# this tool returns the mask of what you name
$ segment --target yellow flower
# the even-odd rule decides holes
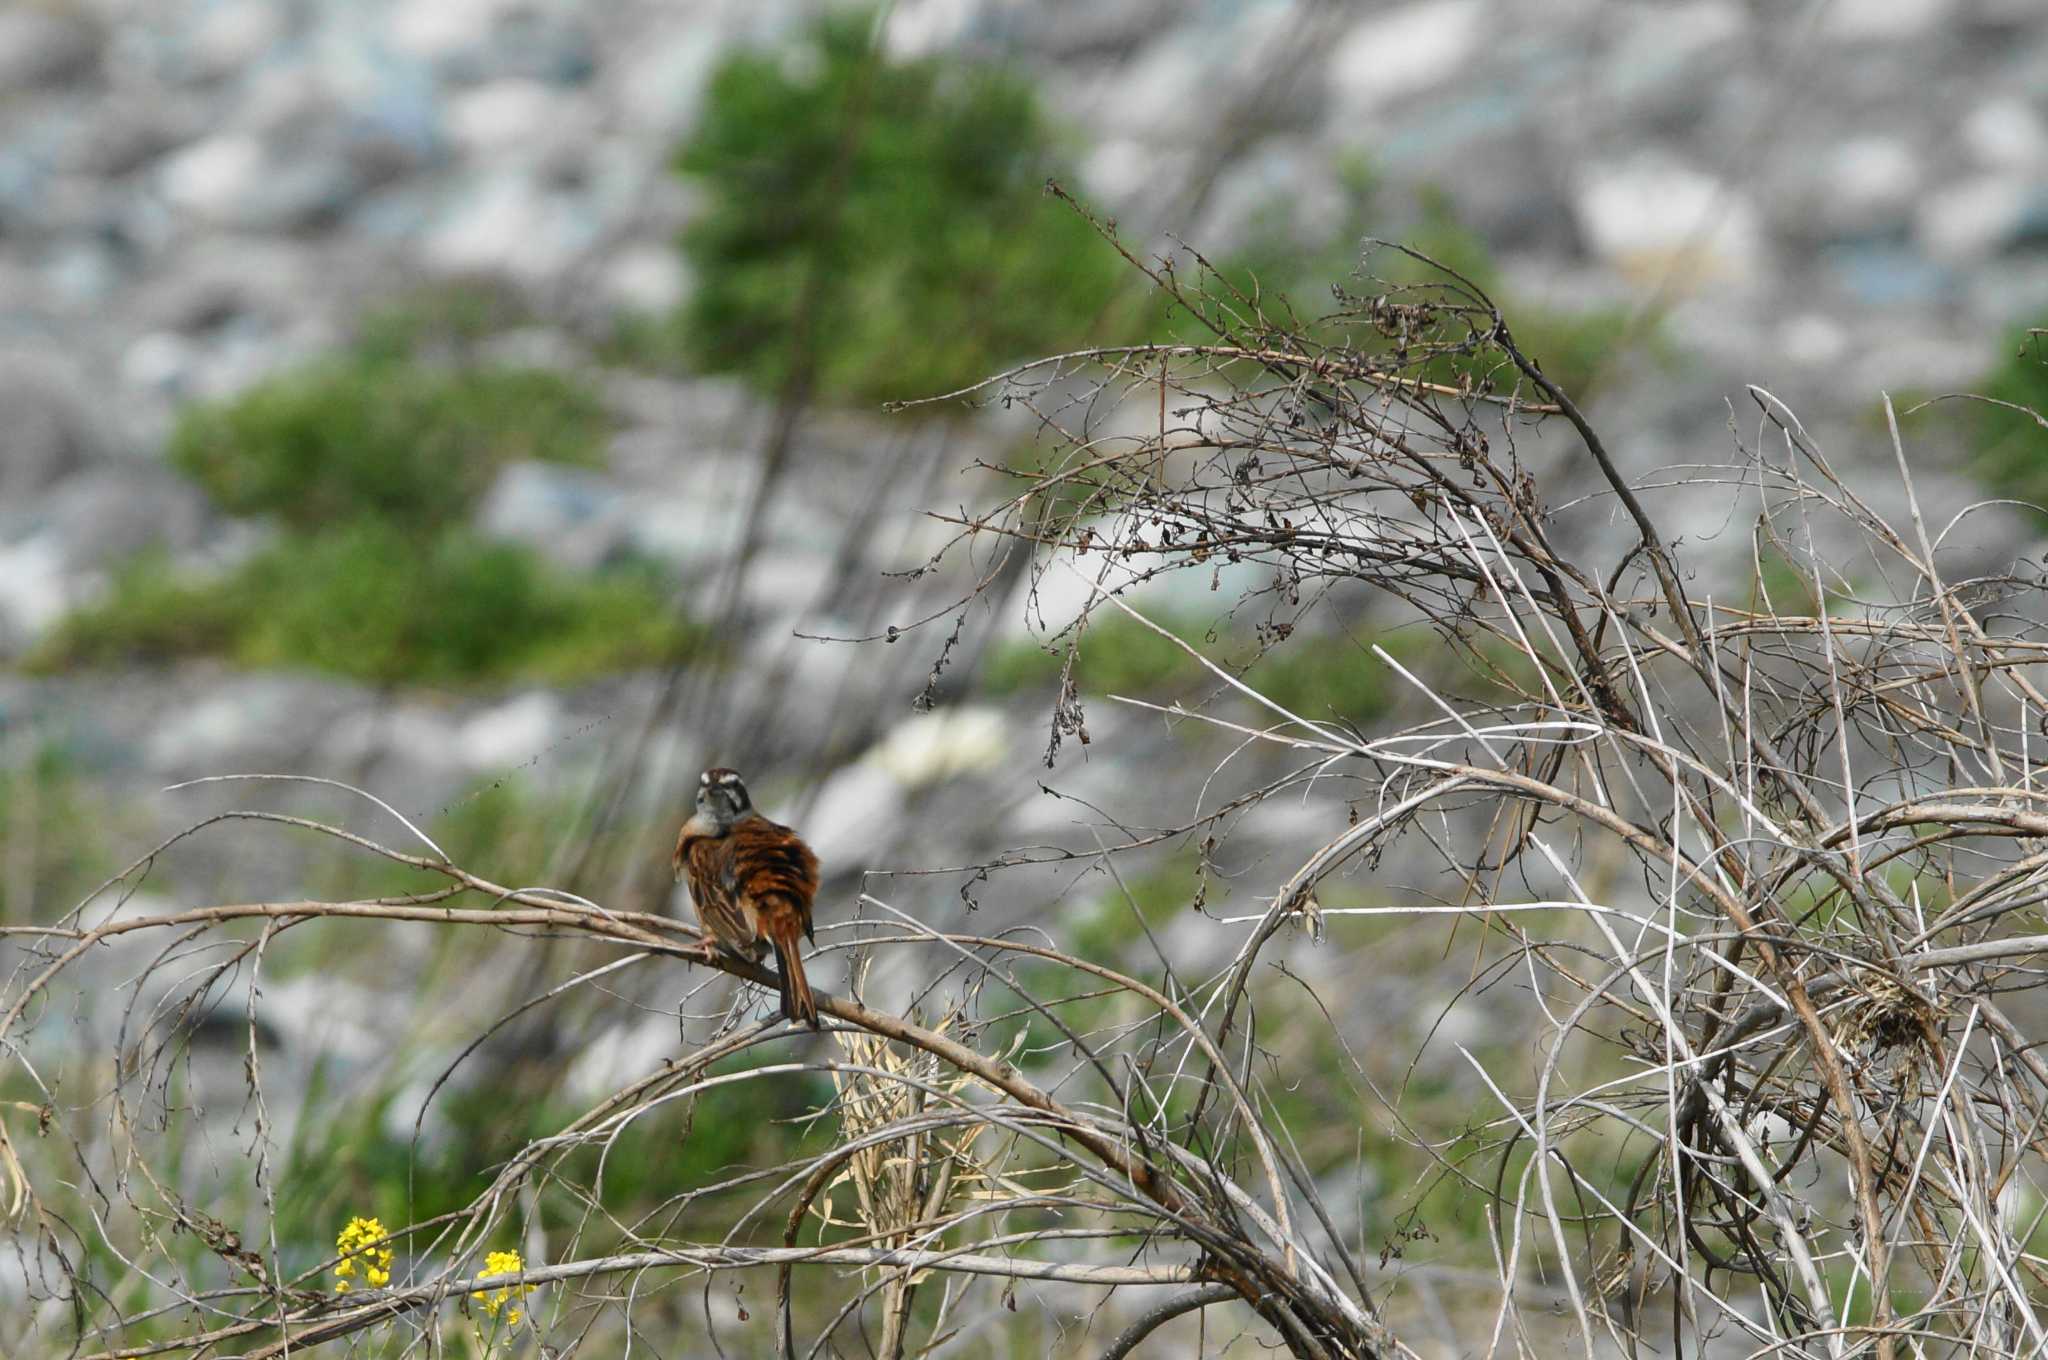
[[[382,1288],[390,1284],[393,1250],[384,1240],[389,1234],[378,1218],[352,1217],[337,1237],[336,1247],[341,1259],[333,1269],[336,1276],[335,1292],[340,1295],[349,1292],[352,1286],[348,1277],[353,1276],[360,1264],[364,1281],[370,1288]]]
[[[495,1319],[503,1308],[505,1324],[516,1326],[524,1315],[519,1307],[504,1308],[507,1304],[531,1294],[537,1287],[531,1284],[503,1286],[495,1290],[474,1290],[471,1297],[480,1302],[485,1312]],[[488,1253],[484,1270],[476,1277],[480,1281],[501,1276],[520,1274],[524,1268],[522,1256],[516,1251],[494,1251]]]

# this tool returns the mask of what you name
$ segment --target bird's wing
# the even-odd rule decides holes
[[[758,920],[765,912],[793,911],[797,925],[807,937],[813,936],[812,907],[819,883],[818,859],[808,846],[789,828],[757,816],[735,825],[732,835],[739,897]]]
[[[731,837],[697,837],[688,839],[680,849],[688,885],[702,925],[715,939],[733,949],[744,951],[751,946],[756,934],[741,906],[737,875],[737,847]]]

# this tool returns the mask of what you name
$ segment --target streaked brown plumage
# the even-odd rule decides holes
[[[717,947],[756,960],[771,946],[777,957],[782,1012],[789,1020],[819,1027],[816,1004],[802,966],[799,937],[813,938],[812,909],[819,882],[817,857],[790,828],[766,819],[755,811],[738,773],[724,768],[707,770],[701,777],[695,812],[681,827],[672,860],[677,878],[686,881],[707,937],[704,948],[708,958]]]

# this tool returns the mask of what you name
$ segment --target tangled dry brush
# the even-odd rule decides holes
[[[455,1210],[389,1228],[402,1264],[389,1286],[332,1292],[333,1260],[296,1259],[277,1242],[263,1050],[247,1016],[237,1141],[253,1163],[255,1231],[219,1220],[178,1155],[178,1036],[289,929],[481,931],[586,942],[581,970],[526,1003],[541,1007],[695,943],[682,922],[493,879],[410,829],[394,843],[272,812],[230,813],[440,875],[433,893],[134,912],[122,906],[150,859],[53,924],[6,926],[15,968],[0,1007],[9,1099],[0,1109],[0,1194],[38,1319],[16,1343],[92,1355],[297,1353],[334,1338],[376,1354],[444,1354],[452,1316],[471,1348],[544,1343],[547,1354],[697,1351],[702,1334],[786,1354],[939,1354],[1005,1324],[1020,1290],[1061,1291],[1092,1321],[1064,1350],[1122,1357],[1160,1329],[1213,1350],[1274,1345],[1314,1358],[1429,1353],[2019,1356],[2048,1350],[2041,1180],[2048,1135],[2038,920],[2048,889],[2048,797],[2032,778],[2047,730],[2040,580],[1943,574],[1974,521],[1922,518],[1895,417],[1887,423],[1894,525],[1839,475],[1785,404],[1754,388],[1733,465],[1632,489],[1592,426],[1478,286],[1395,247],[1375,247],[1328,313],[1310,320],[1222,281],[1193,255],[1130,262],[1179,310],[1195,340],[1050,357],[948,398],[1028,412],[1040,437],[993,508],[949,516],[957,534],[930,571],[967,564],[987,592],[1024,573],[1091,582],[1081,617],[1056,622],[1069,656],[1052,742],[1090,738],[1072,658],[1107,621],[1171,633],[1124,596],[1171,572],[1221,586],[1267,649],[1321,646],[1320,612],[1372,608],[1432,629],[1472,683],[1451,693],[1432,670],[1377,653],[1421,719],[1382,733],[1280,705],[1193,638],[1174,641],[1207,667],[1206,700],[1153,704],[1160,721],[1221,729],[1236,747],[1182,825],[1116,834],[1078,853],[1116,867],[1148,844],[1216,849],[1261,803],[1349,805],[1349,825],[1267,874],[1222,966],[1195,973],[1163,950],[1142,976],[1075,955],[1037,934],[935,934],[876,894],[820,938],[865,962],[915,952],[925,991],[893,1010],[822,992],[826,1041],[739,1016],[527,1143]],[[1474,948],[1473,987],[1508,978],[1528,997],[1530,1063],[1470,1062],[1491,1102],[1465,1127],[1403,1130],[1483,1212],[1485,1261],[1438,1277],[1366,1244],[1357,1208],[1304,1162],[1276,1089],[1264,995],[1288,955],[1375,914]],[[635,1126],[674,1120],[715,1087],[823,1073],[827,1104],[795,1156],[738,1169],[625,1218],[607,1206],[608,1155]],[[1753,511],[1739,587],[1718,599],[1657,523],[1679,496]],[[537,1285],[515,1338],[463,1302],[508,1234],[531,1263],[490,1285]],[[1327,884],[1399,854],[1428,867],[1440,891],[1329,907]],[[66,1053],[60,1039],[83,986],[116,988],[126,1022],[106,1054]],[[773,1341],[749,1317],[739,1279],[772,1280]],[[99,951],[137,938],[150,944],[119,977],[85,969]],[[698,1204],[741,1202],[707,1231]]]

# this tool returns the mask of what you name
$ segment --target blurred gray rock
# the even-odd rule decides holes
[[[706,82],[724,46],[724,37],[715,26],[680,15],[640,37],[622,59],[614,99],[629,127],[648,135],[666,139],[682,136],[695,122]]]
[[[616,312],[660,316],[672,312],[687,297],[689,273],[677,248],[668,241],[624,245],[608,254],[600,287],[607,305]]]
[[[37,534],[13,543],[0,543],[0,656],[18,654],[61,618],[73,604],[72,580],[64,565],[64,546],[54,534]]]
[[[175,91],[155,86],[147,90],[110,93],[92,101],[69,144],[66,166],[78,174],[111,177],[123,176],[196,137],[204,125],[204,113],[197,103]]]
[[[516,155],[540,144],[562,138],[586,138],[594,133],[594,118],[587,102],[553,84],[530,78],[507,78],[466,89],[449,100],[447,119],[450,137],[462,152],[474,156]]]
[[[276,327],[301,312],[316,282],[314,259],[294,245],[262,234],[236,235],[222,233],[198,241],[191,249],[179,252],[145,280],[133,299],[136,317],[145,328],[190,334],[217,329],[240,317],[253,315]]]
[[[1915,222],[1916,235],[1933,258],[1952,261],[1984,260],[2038,238],[2048,226],[2048,188],[2034,175],[2006,171],[1989,173],[1937,188],[1924,197]]]
[[[313,753],[300,759],[313,768],[346,770],[359,774],[361,786],[388,791],[410,802],[409,812],[452,798],[470,776],[458,734],[460,717],[443,706],[424,701],[364,702],[360,698],[322,728]],[[392,828],[393,839],[410,838],[401,828]]]
[[[389,38],[400,50],[432,61],[449,79],[466,84],[500,78],[525,77],[566,84],[588,81],[596,67],[596,45],[591,30],[577,11],[558,8],[549,10],[512,0],[438,0],[432,5],[394,5]]]
[[[72,366],[46,354],[23,350],[0,350],[0,508],[18,506],[108,452],[108,432],[98,413],[90,382]]]
[[[253,226],[267,225],[267,215],[256,211],[255,201],[262,192],[269,168],[262,139],[248,132],[221,132],[189,145],[167,158],[159,170],[159,185],[166,199],[177,209],[209,220]]]
[[[148,548],[160,548],[176,554],[199,544],[212,513],[204,495],[198,488],[159,462],[103,462],[72,475],[49,492],[28,514],[36,533],[51,535],[61,547],[61,559],[68,573],[115,565]]]
[[[1878,307],[1926,307],[1950,297],[1956,292],[1956,281],[1950,268],[1933,261],[1904,242],[1879,240],[1830,245],[1818,257],[1825,276],[1859,304]]]
[[[1926,169],[1918,152],[1904,137],[1867,135],[1848,139],[1831,150],[1822,163],[1819,176],[1799,175],[1800,184],[1811,189],[1810,195],[1793,190],[1793,201],[1805,201],[1817,224],[1817,236],[1854,238],[1903,231],[1911,222],[1926,185]]]
[[[1306,138],[1272,138],[1258,152],[1223,169],[1210,191],[1208,207],[1194,238],[1205,242],[1205,253],[1276,241],[1315,250],[1347,227],[1346,198],[1334,176],[1327,150]]]
[[[562,728],[563,706],[559,697],[548,690],[534,690],[488,708],[465,721],[455,733],[456,748],[462,761],[474,771],[497,771],[521,765],[546,752],[554,744]]]
[[[265,0],[220,0],[204,7],[185,33],[182,52],[188,75],[203,81],[231,77],[260,60],[288,35],[290,8]]]
[[[476,512],[476,527],[486,535],[529,546],[570,569],[589,570],[613,556],[628,532],[624,523],[627,502],[619,486],[600,473],[544,462],[518,462],[505,467],[498,475]]]
[[[83,15],[60,7],[18,2],[0,13],[0,90],[13,91],[35,86],[77,80],[98,63],[103,39],[100,28]]]
[[[1486,12],[1481,0],[1419,0],[1375,13],[1354,25],[1329,51],[1328,77],[1332,94],[1354,113],[1381,108],[1453,79],[1475,54],[1486,34]]]
[[[201,221],[244,230],[295,232],[336,220],[365,190],[429,163],[441,143],[438,104],[422,72],[401,63],[374,63],[344,100],[324,94],[312,69],[299,63],[266,73],[251,96],[244,124],[216,132],[166,157],[157,176],[162,195],[174,208]]]
[[[448,272],[500,271],[531,283],[560,277],[596,241],[598,225],[576,194],[550,188],[522,169],[498,169],[476,176],[447,195],[442,219],[423,235],[420,252],[431,269]]]
[[[42,270],[47,288],[59,307],[67,311],[79,311],[103,302],[114,290],[123,273],[115,252],[99,240],[74,236],[57,245],[45,262]]]
[[[878,846],[888,843],[907,805],[903,781],[879,763],[865,759],[835,771],[826,780],[802,822],[805,836],[829,874],[870,859]]]
[[[1581,173],[1573,206],[1583,234],[1595,254],[1629,277],[1692,283],[1711,281],[1754,283],[1762,281],[1768,266],[1762,229],[1753,205],[1741,190],[1675,158],[1649,152],[1619,161],[1588,165]]]
[[[202,359],[201,346],[181,335],[166,331],[155,331],[141,335],[130,344],[121,358],[119,371],[124,382],[132,389],[139,389],[150,395],[176,398],[191,389],[193,376]]]
[[[1962,143],[1971,156],[1986,166],[2021,172],[2036,170],[2048,160],[2048,124],[2029,102],[2013,97],[2000,97],[1976,106],[1963,121],[1959,130]]]
[[[1857,5],[1830,6],[1821,15],[1820,32],[1826,36],[1853,42],[1904,41],[1926,33],[1944,21],[1954,10],[1953,0],[1858,0]]]
[[[316,761],[315,754],[332,741],[337,725],[363,702],[364,692],[357,686],[318,677],[284,673],[222,674],[211,676],[204,690],[154,714],[141,749],[144,766],[155,775],[176,779],[201,777],[210,774],[345,769],[343,762]]]

